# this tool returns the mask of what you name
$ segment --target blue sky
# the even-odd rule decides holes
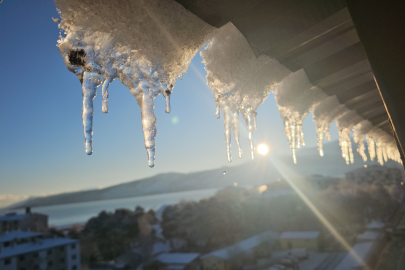
[[[240,161],[233,150],[234,161],[229,165],[226,158],[222,119],[216,120],[214,99],[210,91],[197,72],[204,78],[206,74],[199,54],[191,61],[197,70],[190,69],[176,85],[171,100],[172,114],[165,114],[164,98],[160,96],[155,99],[155,113],[157,118],[156,165],[152,170],[148,166],[141,125],[140,111],[135,99],[126,87],[117,80],[110,85],[109,113],[105,115],[101,111],[100,88],[95,101],[93,155],[89,156],[85,154],[82,122],[81,118],[82,104],[81,85],[76,76],[67,70],[56,46],[59,33],[57,25],[51,18],[59,16],[52,1],[21,1],[5,0],[0,5],[0,138],[0,194],[42,195],[91,188],[103,187],[166,172],[190,172],[249,162],[247,134],[242,130],[242,144],[245,155]],[[254,133],[255,143],[266,143],[273,153],[288,152],[288,144],[274,98],[271,94],[262,106],[258,108],[258,130]],[[304,122],[305,139],[308,147],[316,145],[315,125],[310,114]],[[332,140],[337,138],[336,127],[332,126]],[[177,117],[179,123],[173,124],[173,117]]]

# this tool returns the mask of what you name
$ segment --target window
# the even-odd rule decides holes
[[[38,270],[39,269],[39,265],[37,264],[34,265],[34,270]]]
[[[66,262],[65,261],[65,258],[61,258],[59,261],[62,263]]]
[[[20,270],[26,270],[26,268],[20,268]]]
[[[76,244],[72,244],[71,247],[73,249],[77,248],[76,247]]]
[[[53,261],[49,261],[48,264],[48,266],[53,266]]]
[[[77,270],[77,266],[75,265],[73,265],[72,268],[72,270]]]
[[[72,254],[72,258],[73,260],[77,258],[77,255],[74,254],[73,256]]]
[[[20,261],[24,261],[25,260],[25,256],[23,255],[22,255],[19,257]]]
[[[8,258],[4,260],[4,265],[10,265],[11,263],[11,258]]]
[[[37,252],[33,254],[34,258],[38,258],[39,256],[39,252],[38,254]]]
[[[11,242],[6,242],[3,244],[4,246],[5,247],[11,246],[10,245]]]
[[[60,251],[64,251],[64,247],[63,246],[59,248]]]
[[[50,255],[53,253],[52,249],[51,249],[47,251],[47,254]]]

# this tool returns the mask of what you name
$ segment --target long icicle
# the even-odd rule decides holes
[[[234,132],[234,137],[238,147],[238,157],[241,158],[243,153],[242,152],[241,146],[239,140],[239,113],[236,109],[232,114],[232,128]]]
[[[87,155],[91,155],[93,151],[92,148],[93,122],[93,117],[94,111],[93,100],[96,95],[96,91],[97,87],[101,84],[102,78],[97,72],[89,71],[85,71],[83,77],[82,87],[83,103],[82,117],[84,130],[85,143],[85,147]]]
[[[145,147],[147,151],[148,157],[148,164],[150,168],[154,167],[155,163],[155,139],[157,131],[156,128],[156,124],[157,120],[154,114],[154,105],[153,98],[149,92],[136,92],[130,91],[136,98],[139,105],[141,109],[142,125],[143,133],[144,133]]]
[[[231,116],[232,112],[229,106],[224,102],[221,103],[221,108],[223,112],[224,122],[224,131],[226,146],[227,158],[228,162],[231,162],[232,161],[231,150],[231,136],[232,122],[232,118]]]

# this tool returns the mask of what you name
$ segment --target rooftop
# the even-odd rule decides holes
[[[14,256],[27,253],[33,252],[64,245],[75,243],[79,241],[79,240],[74,239],[62,238],[48,238],[50,239],[45,239],[40,242],[33,243],[33,242],[17,245],[13,247],[2,248],[0,252],[0,259]]]
[[[362,267],[364,263],[367,263],[368,259],[369,256],[372,250],[374,245],[374,244],[373,240],[368,242],[360,243],[361,244],[357,244],[350,250],[352,251],[347,253],[347,254],[340,263],[335,269],[336,270],[358,269],[358,268]],[[357,258],[352,254],[354,253],[356,254],[358,258]]]
[[[278,235],[277,233],[271,231],[267,231],[244,240],[231,246],[218,250],[209,253],[202,256],[202,258],[204,258],[212,256],[224,259],[228,259],[231,255],[235,255],[240,253],[245,252],[250,250],[256,246],[264,242],[273,242],[277,239]]]
[[[365,232],[357,236],[357,239],[362,240],[375,240],[379,238],[380,237],[380,233],[379,232],[371,231],[365,231]]]
[[[7,215],[0,216],[0,222],[5,221],[17,221],[22,219],[26,217],[28,215],[26,214],[5,214]]]
[[[279,239],[313,239],[318,237],[320,233],[317,231],[293,231],[289,232],[283,232],[279,237]]]
[[[0,243],[8,242],[13,240],[14,239],[19,238],[17,239],[22,239],[34,237],[41,235],[41,233],[30,232],[22,231],[11,231],[4,233],[0,234]]]
[[[157,259],[159,261],[166,264],[187,264],[191,262],[201,255],[198,253],[163,253],[158,256]]]
[[[366,228],[369,229],[380,229],[384,227],[386,225],[383,222],[379,221],[377,221],[373,220],[373,221],[368,224],[367,224]]]

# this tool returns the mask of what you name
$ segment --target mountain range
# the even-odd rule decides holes
[[[344,177],[344,173],[365,165],[378,164],[376,161],[364,163],[358,153],[354,149],[354,164],[347,165],[341,155],[341,151],[338,142],[334,141],[324,145],[325,157],[320,157],[316,148],[302,148],[297,151],[297,164],[293,164],[292,157],[288,155],[257,157],[254,161],[250,161],[238,166],[220,168],[198,172],[186,173],[165,173],[146,178],[120,184],[101,189],[88,190],[58,194],[44,197],[34,197],[7,207],[9,209],[44,206],[113,199],[148,195],[201,189],[218,188],[236,184],[242,186],[256,186],[266,184],[287,177],[304,177],[316,174],[332,177]],[[387,166],[401,166],[396,163],[388,161]]]

